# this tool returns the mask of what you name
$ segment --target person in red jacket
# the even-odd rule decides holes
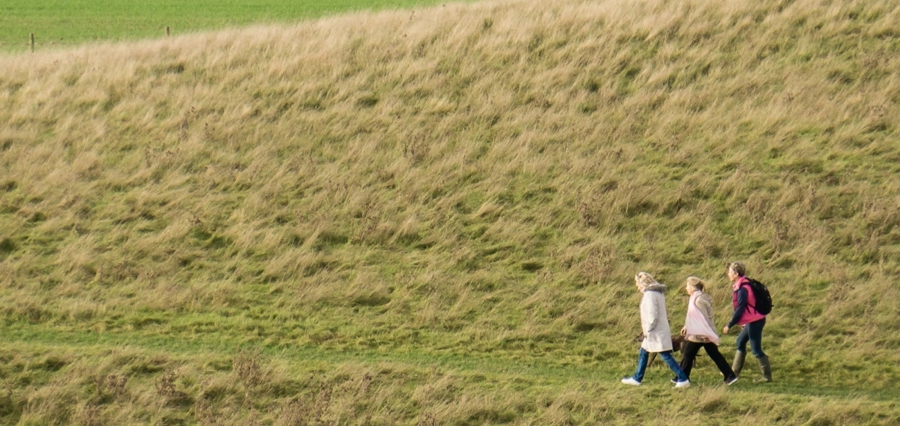
[[[723,329],[723,333],[727,334],[731,328],[737,325],[742,325],[743,327],[737,338],[737,348],[732,366],[734,373],[739,376],[745,360],[747,343],[750,343],[751,349],[761,368],[763,377],[760,382],[772,382],[771,367],[768,356],[762,350],[762,332],[766,322],[766,316],[760,313],[755,309],[756,299],[747,278],[745,265],[739,262],[732,262],[728,267],[727,275],[732,284],[734,313],[730,321]]]

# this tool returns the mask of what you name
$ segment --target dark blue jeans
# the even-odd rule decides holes
[[[658,356],[665,361],[668,366],[676,375],[679,382],[688,381],[689,379],[674,358],[671,351],[666,351],[664,352],[659,352]],[[640,348],[637,370],[632,378],[638,382],[642,382],[647,365],[649,356],[649,352],[642,348]]]
[[[766,322],[765,318],[748,324],[746,324],[743,328],[737,338],[737,351],[746,352],[746,348],[748,341],[749,341],[752,352],[757,359],[766,356],[762,349],[761,341],[762,337],[762,332]]]

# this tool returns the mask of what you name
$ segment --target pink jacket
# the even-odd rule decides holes
[[[736,311],[738,308],[738,290],[742,287],[747,291],[747,300],[746,307],[736,324],[743,325],[763,319],[765,316],[755,310],[756,301],[755,296],[749,284],[749,280],[745,277],[741,277],[732,285],[733,293],[733,306]]]

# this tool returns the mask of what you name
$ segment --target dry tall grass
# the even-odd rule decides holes
[[[650,421],[669,403],[688,422],[747,418],[763,422],[896,422],[900,411],[881,399],[896,396],[900,254],[900,145],[896,125],[900,100],[900,6],[888,1],[579,1],[543,2],[521,0],[332,18],[290,27],[268,27],[0,58],[0,301],[14,344],[2,354],[24,366],[2,368],[11,392],[0,413],[14,423],[79,422],[300,423],[548,424]],[[709,279],[722,323],[731,298],[722,275],[725,262],[740,259],[773,289],[776,307],[765,332],[780,388],[736,390],[749,406],[708,388],[686,402],[675,392],[649,407],[614,382],[633,368],[633,336],[638,330],[631,278],[637,270],[649,270],[676,290],[689,273]],[[264,385],[239,377],[248,362],[243,347],[263,348],[283,369]],[[28,377],[46,349],[69,358]],[[668,295],[673,325],[684,315],[683,298]],[[101,383],[109,376],[130,377],[124,394]],[[124,344],[135,346],[130,357],[103,352]],[[143,360],[169,350],[178,353],[157,364]],[[96,356],[116,367],[94,367],[87,356]],[[325,378],[296,379],[319,367]],[[432,361],[451,370],[428,374]],[[851,402],[822,412],[834,400]],[[313,353],[318,362],[293,359]]]

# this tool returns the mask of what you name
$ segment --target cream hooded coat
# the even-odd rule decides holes
[[[672,343],[671,331],[667,318],[667,313],[665,303],[665,298],[662,292],[665,290],[665,286],[661,284],[653,284],[644,289],[640,307],[642,329],[645,337],[641,345],[642,348],[648,352],[660,352],[669,351],[673,350]]]

